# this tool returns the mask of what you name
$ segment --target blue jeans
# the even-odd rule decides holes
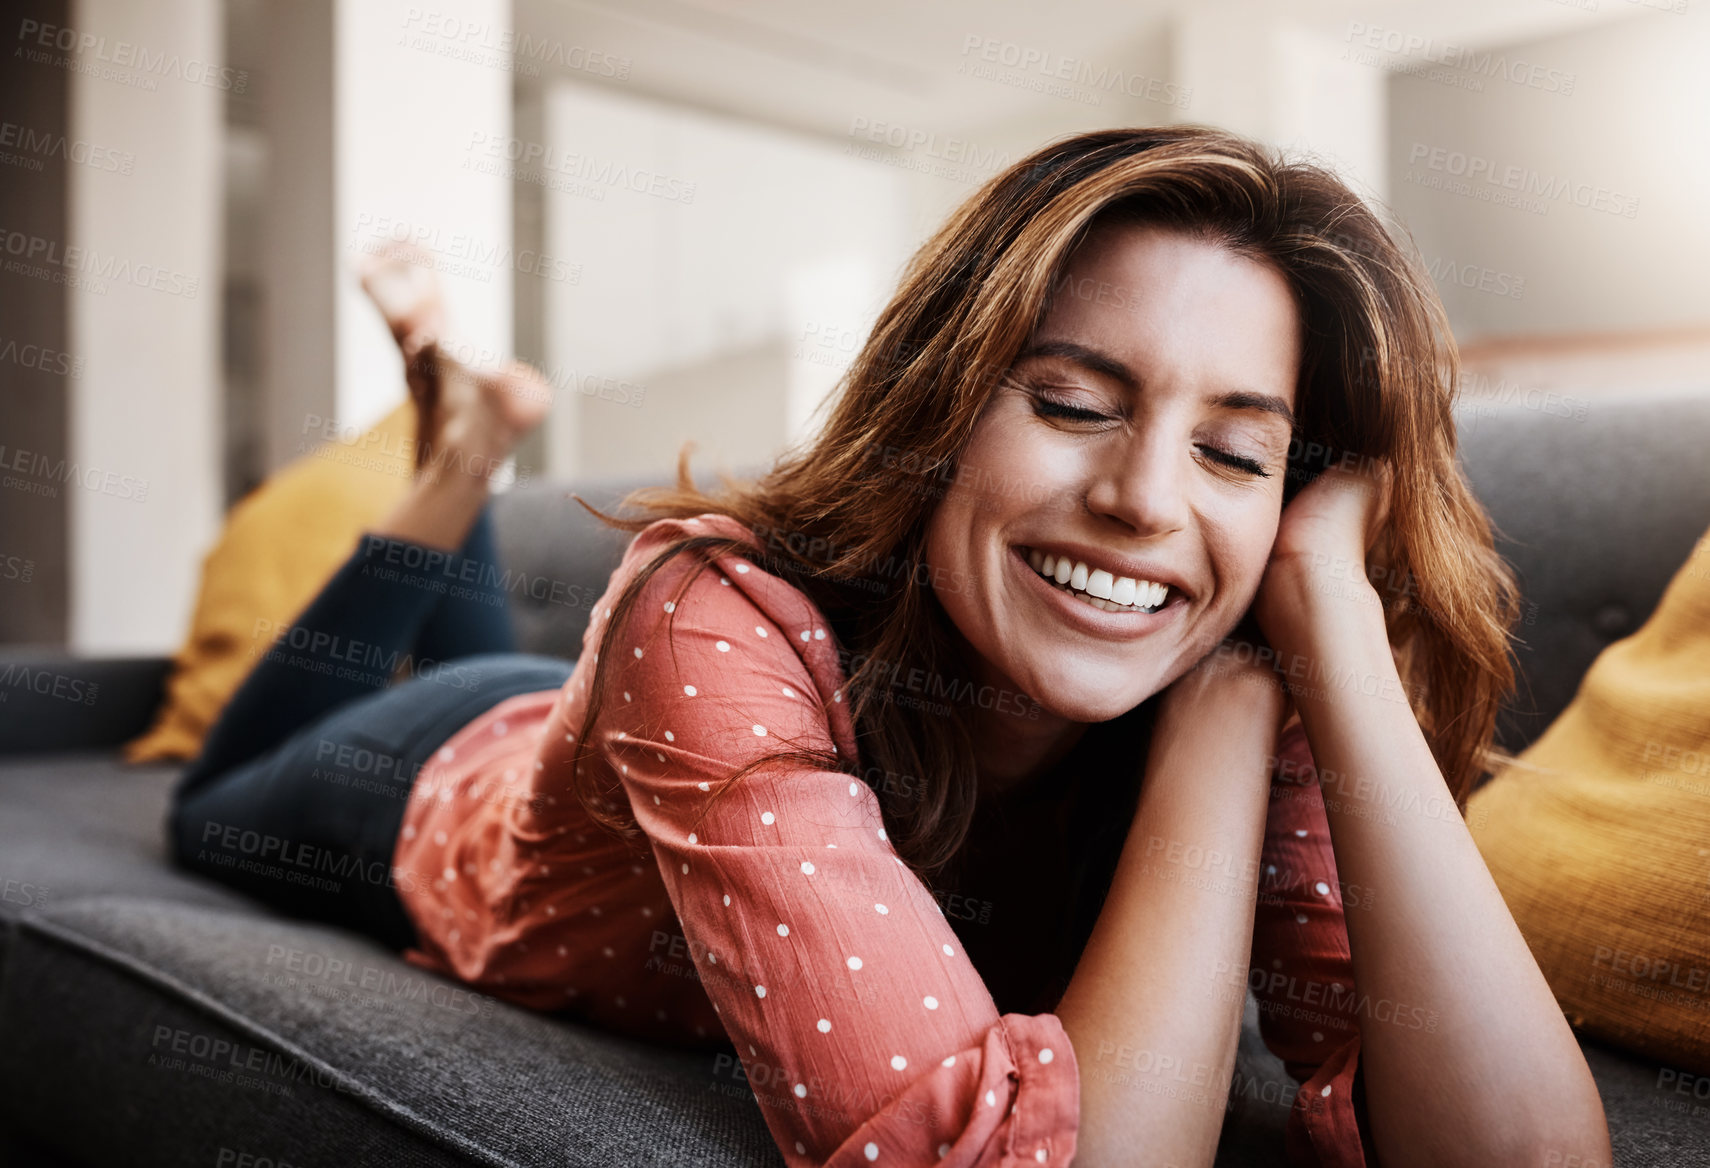
[[[401,950],[416,943],[416,934],[390,879],[393,853],[414,778],[436,749],[469,721],[511,696],[563,686],[575,662],[516,652],[488,513],[484,510],[461,549],[453,553],[387,537],[364,534],[356,550],[299,617],[283,630],[228,703],[175,788],[167,822],[171,851],[178,864],[213,877],[287,913],[355,928]]]

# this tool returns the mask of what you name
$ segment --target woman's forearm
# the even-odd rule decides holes
[[[1391,651],[1376,593],[1351,599],[1299,583],[1294,603],[1311,614],[1297,643],[1275,645],[1318,770],[1340,880],[1376,891],[1385,911],[1347,916],[1361,1039],[1365,1094],[1374,1144],[1384,1167],[1510,1164],[1609,1164],[1609,1141],[1598,1094],[1581,1051],[1466,828],[1410,706]]]
[[[1171,695],[1160,709],[1135,816],[1098,920],[1056,1013],[1075,1047],[1082,1082],[1076,1165],[1211,1165],[1221,1128],[1241,1021],[1268,791],[1268,766],[1283,698],[1275,679],[1243,673],[1183,678],[1192,692]]]

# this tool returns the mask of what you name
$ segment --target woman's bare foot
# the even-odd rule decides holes
[[[376,252],[359,255],[356,265],[362,288],[378,308],[404,358],[406,380],[416,416],[415,466],[419,470],[424,464],[439,432],[441,385],[437,369],[435,345],[444,331],[446,317],[437,279],[432,270],[432,256],[412,245],[390,242]]]
[[[551,387],[537,371],[523,362],[513,360],[495,369],[464,364],[440,348],[436,356],[441,385],[440,428],[435,440],[434,461],[454,470],[484,478],[490,476],[507,459],[519,441],[546,417],[552,401]]]
[[[479,350],[446,333],[446,312],[432,268],[432,256],[409,246],[396,246],[359,264],[363,287],[380,310],[404,356],[406,375],[417,412],[416,470],[411,489],[372,531],[446,550],[458,549],[489,498],[492,477],[504,464],[520,439],[546,417],[551,403],[551,387],[538,372],[517,361],[494,365]]]
[[[480,364],[479,351],[445,334],[446,314],[429,253],[408,244],[391,244],[378,254],[365,254],[357,265],[363,288],[380,311],[404,356],[407,379],[417,415],[416,465],[418,473],[439,477],[451,469],[486,479],[506,460],[517,442],[544,418],[551,404],[551,388],[535,369],[514,360],[496,368]]]

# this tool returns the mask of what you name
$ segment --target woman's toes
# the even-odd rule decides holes
[[[432,268],[432,257],[417,247],[399,244],[391,246],[376,254],[362,253],[357,262],[361,286],[380,311],[395,339],[402,343],[409,336],[438,334],[444,327],[444,307],[437,279]]]

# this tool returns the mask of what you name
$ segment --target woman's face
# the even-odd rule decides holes
[[[1053,714],[1077,722],[1103,722],[1132,709],[1186,672],[1234,628],[1255,595],[1278,529],[1300,358],[1299,317],[1286,280],[1273,267],[1166,228],[1106,223],[1093,230],[1074,256],[1047,317],[984,409],[952,482],[928,526],[926,554],[938,598],[994,683],[1028,695]]]

